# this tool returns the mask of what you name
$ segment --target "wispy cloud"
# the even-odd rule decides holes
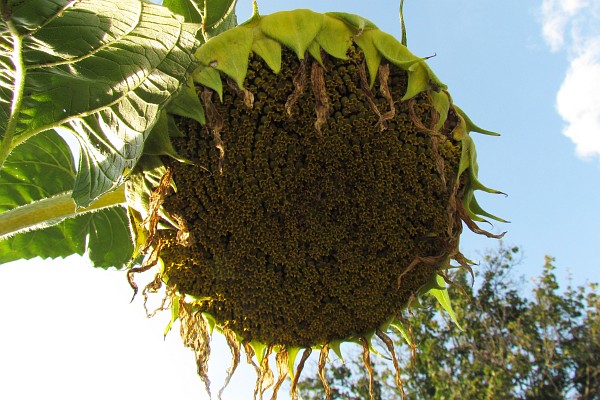
[[[542,6],[543,30],[544,39],[549,44],[553,51],[559,51],[565,42],[565,36],[568,25],[587,4],[587,0],[543,0]]]
[[[542,0],[541,12],[542,18],[542,32],[545,40],[552,51],[565,51],[569,60],[569,67],[556,98],[556,106],[558,112],[566,123],[563,133],[574,141],[576,145],[578,155],[585,158],[600,156],[600,0]]]

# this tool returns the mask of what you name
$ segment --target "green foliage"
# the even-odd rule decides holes
[[[52,129],[74,135],[81,146],[81,156],[72,195],[78,206],[88,206],[94,199],[116,187],[142,154],[144,141],[162,109],[173,94],[178,91],[182,80],[195,65],[191,52],[196,46],[194,38],[197,27],[182,23],[167,8],[135,0],[97,0],[76,2],[54,1],[39,14],[39,1],[14,1],[2,2],[0,69],[3,80],[0,105],[0,135],[0,167],[10,151],[19,151],[17,146],[38,133]]]
[[[75,177],[75,172],[73,166],[73,158],[67,145],[55,132],[47,131],[34,137],[19,147],[19,151],[12,152],[9,156],[0,172],[0,213],[28,203],[59,194],[72,188]]]
[[[73,254],[84,255],[86,253],[93,265],[100,268],[121,267],[129,262],[133,251],[133,247],[130,235],[126,212],[123,207],[110,207],[94,213],[90,213],[63,220],[58,224],[45,229],[28,232],[0,241],[0,264],[21,259],[66,257]]]
[[[226,29],[228,29],[236,25],[236,19],[234,11],[237,0],[164,0],[162,4],[178,15],[183,16],[186,22],[201,24],[203,33],[213,36]]]
[[[120,185],[139,160],[145,148],[145,141],[157,123],[167,106],[181,112],[181,106],[171,101],[174,96],[185,92],[180,90],[196,64],[193,54],[199,45],[195,37],[201,27],[209,34],[235,23],[234,0],[212,0],[204,2],[204,25],[185,23],[167,8],[141,0],[3,0],[0,6],[0,263],[22,258],[57,257],[87,253],[97,267],[122,266],[132,255],[132,247],[125,210],[116,206],[125,201]],[[79,146],[79,165],[74,167],[71,150],[55,132],[75,138]],[[78,217],[87,206],[113,208]],[[172,8],[180,8],[192,0],[170,0]],[[197,110],[183,110],[185,115],[203,119]]]
[[[21,258],[26,259],[37,257],[47,258],[66,257],[72,254],[84,255],[86,251],[94,264],[101,267],[122,266],[127,262],[133,250],[131,242],[125,209],[121,207],[113,207],[94,213],[89,213],[76,218],[62,219],[52,219],[52,208],[42,208],[35,211],[29,211],[18,220],[22,223],[27,218],[42,220],[47,228],[25,232],[0,241],[0,263],[10,262]],[[7,158],[4,168],[0,172],[0,211],[11,210],[20,210],[18,206],[49,198],[56,199],[72,188],[76,175],[70,150],[64,141],[55,132],[47,131],[33,137],[22,145]],[[30,215],[36,212],[42,215],[38,216]]]
[[[524,283],[511,277],[513,268],[519,264],[519,248],[503,248],[487,255],[484,263],[478,270],[475,288],[470,286],[470,276],[463,272],[454,277],[455,282],[462,286],[466,295],[456,295],[453,302],[458,319],[465,331],[460,331],[433,300],[425,304],[425,308],[417,310],[410,320],[418,348],[416,362],[412,365],[409,354],[404,354],[404,385],[408,399],[562,399],[566,398],[599,399],[600,387],[600,299],[597,283],[561,290],[556,277],[554,259],[547,257],[541,276],[536,280],[533,292],[526,292]],[[350,388],[352,393],[342,398],[359,397],[366,384],[360,377],[344,375],[349,367],[337,367],[330,372],[332,386]],[[307,379],[298,386],[306,399],[317,398],[321,391],[318,379]],[[380,366],[376,372],[381,382],[391,382],[386,378],[391,372],[389,366]],[[396,398],[400,395],[391,386],[386,388],[389,398]]]

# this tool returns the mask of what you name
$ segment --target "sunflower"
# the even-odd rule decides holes
[[[402,385],[389,329],[394,327],[411,343],[409,328],[403,312],[427,292],[435,294],[454,318],[446,291],[447,271],[454,267],[471,268],[457,247],[463,223],[476,233],[498,238],[476,226],[485,217],[502,220],[484,211],[473,196],[476,190],[499,193],[479,183],[471,131],[494,134],[479,128],[453,102],[446,86],[437,78],[423,59],[414,55],[401,43],[360,16],[342,13],[319,14],[305,9],[260,16],[257,12],[249,21],[208,40],[196,53],[199,64],[188,87],[165,116],[160,139],[151,139],[145,156],[127,187],[131,213],[146,260],[133,274],[158,264],[160,270],[144,294],[166,285],[166,307],[171,309],[173,321],[180,319],[183,342],[195,351],[199,374],[210,394],[206,363],[210,352],[210,335],[215,329],[226,337],[234,358],[227,382],[238,364],[242,347],[258,373],[255,398],[273,385],[273,399],[286,377],[290,376],[292,397],[305,362],[313,349],[319,351],[319,373],[329,398],[324,368],[330,349],[339,355],[342,342],[355,342],[362,346],[364,363],[369,373],[373,338],[378,337],[387,349],[396,369],[398,386]],[[277,378],[268,365],[275,353]]]

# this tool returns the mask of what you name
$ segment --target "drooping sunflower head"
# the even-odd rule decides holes
[[[256,394],[261,394],[274,379],[268,364],[269,355],[276,353],[278,376],[275,393],[288,374],[293,377],[292,395],[303,364],[313,348],[320,350],[319,371],[325,386],[323,368],[330,348],[339,353],[340,342],[355,341],[362,345],[366,364],[374,335],[381,339],[395,362],[394,350],[386,331],[393,326],[407,337],[403,311],[428,290],[440,297],[450,313],[445,291],[446,272],[453,264],[470,268],[457,248],[463,222],[475,232],[493,236],[474,225],[485,217],[497,218],[483,211],[475,201],[474,190],[493,192],[478,181],[475,151],[469,131],[489,132],[478,129],[452,101],[447,89],[424,62],[395,39],[358,16],[338,13],[318,14],[306,9],[255,17],[250,21],[209,40],[196,54],[201,66],[194,72],[194,83],[174,104],[164,126],[170,126],[169,158],[149,155],[130,185],[130,196],[148,253],[145,267],[160,261],[161,270],[155,283],[166,282],[173,316],[181,320],[183,340],[197,353],[198,371],[208,385],[206,361],[210,331],[215,328],[225,334],[237,366],[241,346],[252,363],[255,355],[259,375]],[[303,349],[303,354],[296,368],[296,355]]]

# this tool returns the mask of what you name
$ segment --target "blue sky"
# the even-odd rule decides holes
[[[508,224],[493,224],[493,232],[508,231],[504,242],[522,246],[526,256],[517,275],[539,276],[545,253],[557,257],[558,275],[563,286],[570,273],[575,284],[600,280],[598,252],[600,245],[600,38],[600,3],[596,0],[406,0],[405,11],[409,49],[419,56],[437,55],[427,62],[448,86],[454,100],[479,126],[502,133],[502,137],[475,136],[482,182],[507,193],[509,197],[480,194],[479,201],[487,210],[512,221]],[[162,333],[167,316],[146,320],[140,302],[128,303],[130,294],[122,272],[92,270],[85,259],[71,258],[66,261],[13,263],[2,267],[0,298],[3,327],[0,331],[0,398],[23,399],[58,397],[65,399],[143,396],[150,399],[181,396],[198,396],[203,387],[195,374],[193,356],[181,347],[176,331],[163,342]],[[261,14],[300,7],[321,11],[344,11],[362,15],[399,38],[398,1],[259,0]],[[244,365],[226,394],[227,399],[246,399],[253,381],[252,371]],[[485,249],[497,247],[495,241],[466,233],[461,244],[467,256],[476,260]],[[215,393],[230,356],[227,349],[218,345],[213,348],[212,366]],[[243,0],[237,9],[240,22],[250,16],[250,0]]]

